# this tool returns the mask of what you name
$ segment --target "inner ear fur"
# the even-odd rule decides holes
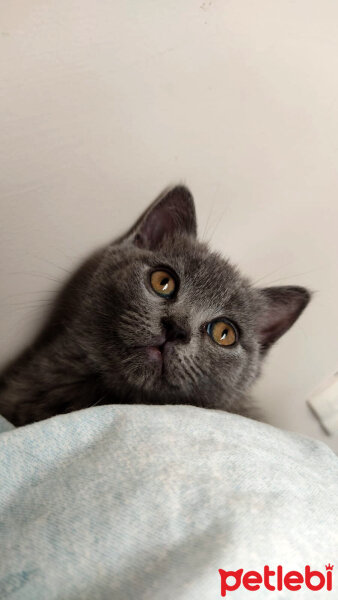
[[[193,198],[189,190],[184,186],[177,186],[166,190],[155,200],[141,216],[129,232],[120,241],[127,239],[132,243],[142,248],[146,248],[152,250],[160,246],[165,238],[171,237],[178,233],[183,233],[195,237],[197,233],[197,229],[195,207]]]

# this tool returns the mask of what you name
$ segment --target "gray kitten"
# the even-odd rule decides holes
[[[22,425],[58,414],[106,403],[190,404],[202,407],[220,409],[253,417],[252,404],[248,397],[248,390],[259,374],[262,361],[271,345],[290,328],[309,302],[310,294],[305,288],[290,286],[256,289],[228,262],[196,240],[196,220],[193,198],[185,187],[180,186],[167,191],[152,204],[127,234],[90,257],[66,284],[59,296],[44,328],[31,346],[5,370],[0,379],[0,413],[16,425]]]

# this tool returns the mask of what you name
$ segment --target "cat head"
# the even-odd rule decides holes
[[[106,248],[92,280],[85,304],[83,327],[87,332],[88,353],[108,385],[122,401],[162,403],[188,403],[237,411],[236,404],[259,374],[261,363],[268,350],[294,323],[308,303],[311,294],[304,288],[291,286],[256,289],[229,262],[197,240],[196,215],[192,196],[185,187],[179,186],[165,192],[151,205],[127,234]]]

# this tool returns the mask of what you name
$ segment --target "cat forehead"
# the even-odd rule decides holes
[[[153,270],[168,267],[177,274],[179,287],[177,298],[171,307],[173,314],[178,312],[183,314],[195,315],[196,319],[205,321],[222,316],[226,317],[245,327],[253,323],[260,304],[260,299],[257,292],[235,267],[217,253],[210,251],[206,244],[182,236],[178,238],[167,240],[155,251],[141,249],[129,243],[112,245],[107,248],[93,284],[103,288],[110,287],[117,277],[120,289],[124,289],[124,298],[128,301],[132,290],[133,299],[140,303],[148,302],[149,298],[142,287],[135,287],[134,282],[143,278],[147,270]]]
[[[235,268],[228,261],[215,252],[210,251],[207,245],[186,237],[180,237],[169,241],[158,250],[153,256],[159,260],[165,262],[175,270],[179,276],[185,276],[192,280],[198,280],[205,285],[213,283],[216,285],[226,285],[233,284],[243,279]]]
[[[247,279],[243,277],[235,267],[217,253],[210,251],[206,244],[201,243],[189,238],[178,238],[166,243],[154,256],[155,261],[158,260],[159,264],[168,265],[176,272],[182,285],[182,293],[187,292],[196,303],[210,302],[214,305],[225,306],[230,303],[237,304],[238,308],[247,308],[252,300],[252,289]]]

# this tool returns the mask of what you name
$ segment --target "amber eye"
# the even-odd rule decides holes
[[[157,294],[166,298],[171,298],[174,293],[176,288],[176,284],[175,280],[171,274],[166,271],[162,270],[152,272],[150,281],[153,289]]]
[[[207,328],[207,332],[212,339],[218,344],[222,346],[231,346],[235,344],[237,340],[237,334],[235,329],[233,325],[226,321],[222,320],[217,320],[208,324]]]

